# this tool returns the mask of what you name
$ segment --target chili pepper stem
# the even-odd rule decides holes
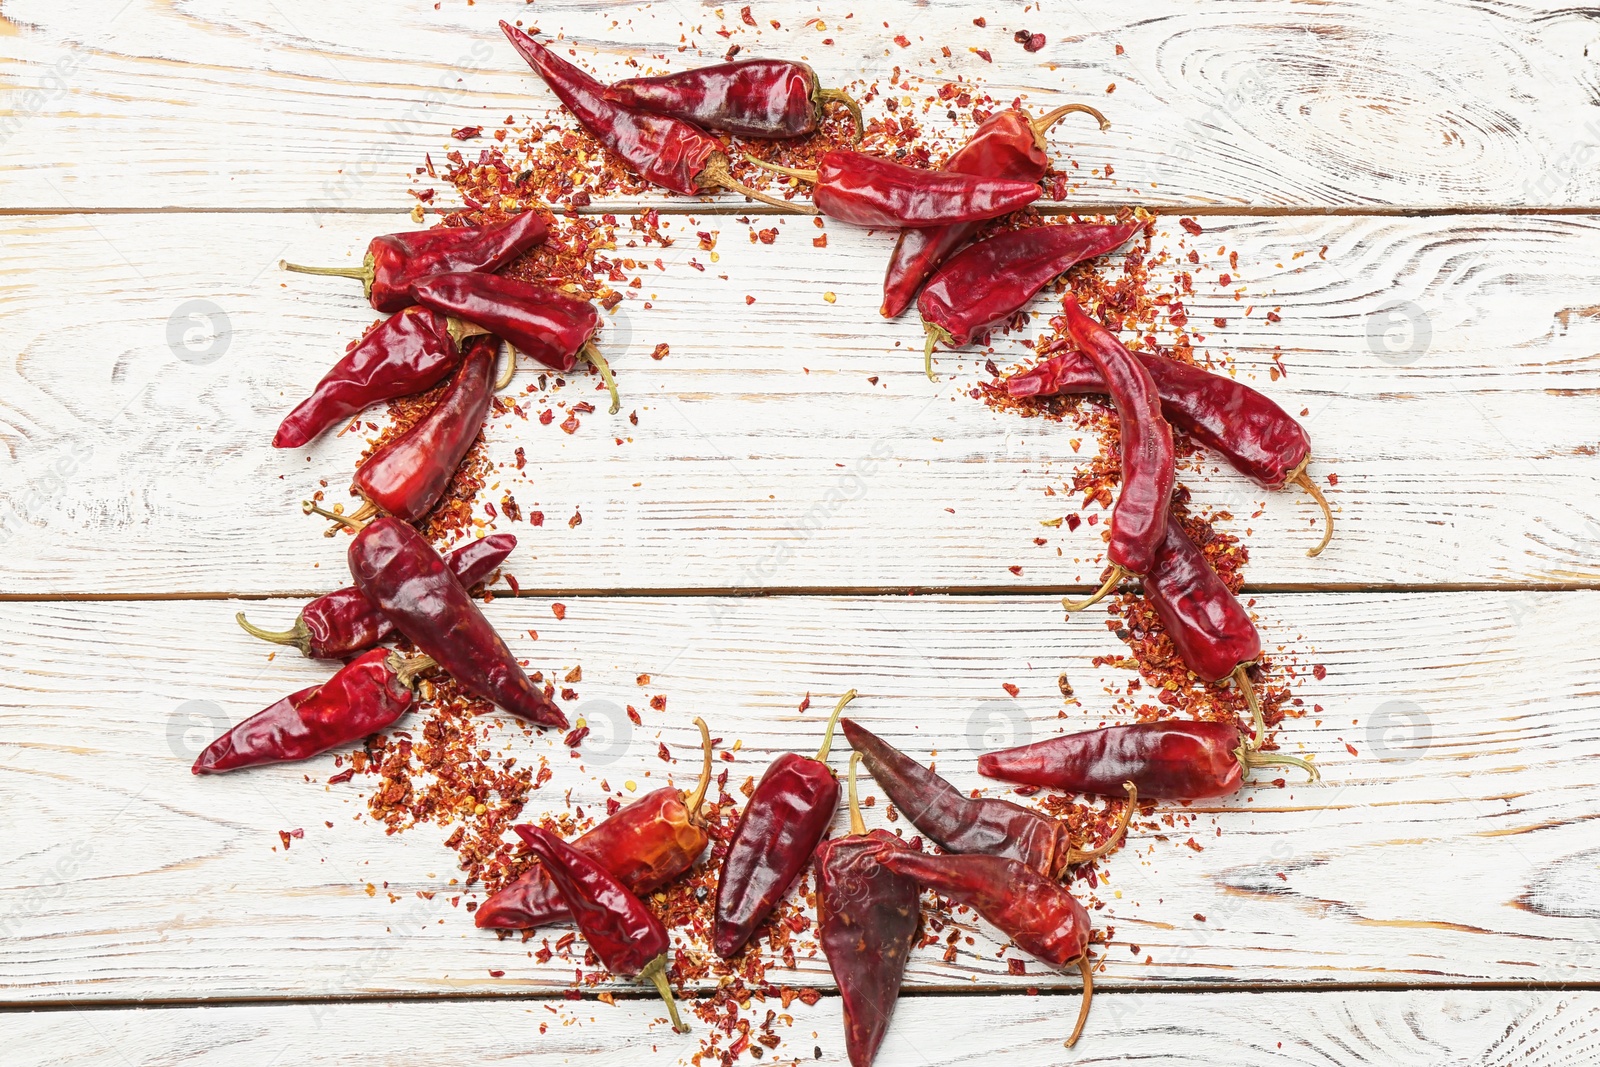
[[[1097,120],[1101,132],[1108,130],[1111,124],[1100,111],[1089,105],[1078,103],[1074,103],[1061,106],[1030,122],[1036,136],[1042,138],[1043,134],[1066,115],[1076,113],[1088,114]]]
[[[447,316],[447,332],[458,347],[469,337],[489,334],[487,329],[455,316]]]
[[[848,788],[850,827],[850,835],[861,836],[866,834],[866,828],[861,814],[857,786],[857,767],[861,759],[861,752],[853,752],[848,766]]]
[[[1264,753],[1250,749],[1247,744],[1242,744],[1234,753],[1247,772],[1261,766],[1293,766],[1306,772],[1311,783],[1320,782],[1320,773],[1312,763],[1306,760],[1280,753]]]
[[[1093,994],[1092,961],[1086,951],[1078,960],[1083,982],[1082,999],[1078,1016],[1073,1030],[1064,1045],[1068,1048],[1073,1047],[1081,1035],[1087,1020]]]
[[[818,172],[814,170],[804,170],[771,163],[752,156],[747,153],[741,153],[747,162],[759,168],[814,183],[818,182]]]
[[[925,353],[925,373],[930,381],[937,381],[934,373],[932,357],[935,346],[942,341],[948,344],[952,342],[952,337],[944,328],[932,323],[924,322],[926,336]]]
[[[308,515],[315,515],[329,519],[338,524],[359,532],[373,516],[377,515],[377,509],[368,501],[356,512],[348,516],[324,509],[308,499],[302,503],[303,512]],[[332,536],[337,526],[328,530],[325,536]]]
[[[285,631],[269,631],[259,628],[248,622],[244,613],[240,612],[235,615],[237,624],[247,633],[261,640],[277,644],[296,647],[303,655],[310,656],[310,644],[311,636],[303,618],[297,618],[294,627]]]
[[[373,255],[369,254],[365,257],[362,267],[328,267],[310,266],[292,263],[280,259],[280,269],[292,272],[314,275],[352,278],[361,281],[369,294],[375,275]]]
[[[693,721],[701,732],[703,753],[703,761],[700,777],[694,791],[686,796],[685,805],[692,820],[697,817],[703,804],[711,777],[712,767],[712,745],[708,727],[702,718],[697,717]]]
[[[1232,679],[1244,698],[1252,718],[1252,735],[1250,747],[1252,751],[1258,750],[1265,741],[1265,727],[1262,707],[1249,678],[1245,665],[1241,664],[1233,670]]]
[[[591,339],[579,352],[578,357],[593,365],[600,374],[608,389],[612,401],[608,412],[615,416],[620,410],[620,401],[616,382],[608,362]]]
[[[1087,851],[1071,850],[1067,858],[1067,865],[1076,865],[1089,862],[1102,856],[1116,848],[1125,836],[1132,814],[1138,803],[1137,787],[1131,781],[1123,783],[1128,795],[1128,802],[1116,829],[1106,842],[1095,848]]]
[[[401,657],[397,652],[390,656],[389,662],[396,674],[398,681],[407,688],[414,688],[416,681],[420,676],[433,670],[438,666],[437,661],[425,655],[416,655],[409,657]]]
[[[836,89],[818,88],[813,95],[813,100],[820,109],[830,104],[837,103],[847,108],[851,113],[856,129],[855,141],[859,142],[864,134],[864,122],[860,107],[856,100],[842,90]]]
[[[666,961],[665,952],[647,964],[638,976],[654,985],[668,1009],[674,1030],[679,1033],[689,1033],[689,1028],[682,1020],[665,973]]]
[[[739,193],[759,202],[782,209],[790,213],[813,215],[819,214],[818,209],[811,205],[797,204],[756,191],[741,183],[731,175],[726,157],[714,156],[701,174],[701,179],[706,185]],[[753,163],[759,162],[746,155],[746,159]]]
[[[503,346],[505,357],[505,362],[502,370],[493,387],[495,392],[500,392],[509,386],[515,375],[517,360],[517,350],[508,342],[504,342]]]
[[[1321,490],[1305,471],[1311,457],[1308,456],[1290,476],[1287,481],[1297,485],[1310,494],[1320,507],[1324,516],[1324,534],[1320,544],[1307,552],[1307,557],[1316,557],[1327,547],[1333,534],[1333,518],[1330,506]]]
[[[1069,613],[1085,610],[1105,598],[1120,581],[1129,576],[1129,572],[1119,565],[1113,565],[1111,572],[1101,587],[1088,599],[1081,601],[1074,601],[1063,599],[1062,603],[1065,610]]]
[[[818,762],[826,763],[829,754],[834,733],[844,707],[852,701],[857,695],[857,690],[851,689],[841,697],[832,713],[823,741],[816,757]]]

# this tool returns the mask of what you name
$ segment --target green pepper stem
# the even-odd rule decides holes
[[[850,827],[850,834],[856,836],[864,836],[867,831],[861,814],[857,786],[857,767],[861,759],[861,752],[853,752],[848,767],[848,788]]]
[[[345,277],[363,281],[369,284],[374,274],[370,267],[323,267],[302,265],[280,260],[279,268],[287,271],[311,275]]]
[[[687,1033],[690,1029],[682,1020],[665,973],[666,954],[664,953],[647,964],[638,977],[653,983],[669,1011],[674,1030],[679,1033]]]
[[[702,740],[703,758],[701,773],[695,790],[685,796],[685,804],[691,820],[697,820],[707,792],[712,770],[712,745],[708,727],[702,718],[696,717],[693,721],[700,731]]]
[[[620,411],[620,401],[615,378],[608,362],[591,339],[579,350],[578,357],[594,366],[601,376],[607,387],[611,398],[609,413],[615,415]]]
[[[1308,557],[1316,557],[1327,547],[1333,534],[1333,518],[1330,506],[1321,490],[1307,474],[1306,467],[1310,460],[1309,456],[1290,476],[1288,480],[1310,494],[1320,507],[1324,517],[1324,534],[1319,544],[1307,552]]]
[[[834,732],[844,707],[856,697],[858,691],[851,689],[841,697],[832,713],[822,744],[816,757],[817,761],[825,763],[829,755]]]
[[[1265,739],[1265,727],[1262,707],[1251,682],[1245,665],[1240,663],[1232,673],[1232,679],[1244,698],[1252,717],[1252,736],[1249,748],[1253,751],[1259,750]]]
[[[1067,859],[1067,865],[1076,865],[1091,861],[1104,855],[1116,848],[1125,836],[1132,814],[1138,803],[1137,787],[1130,781],[1124,783],[1124,788],[1128,795],[1128,802],[1117,827],[1105,843],[1089,851],[1070,850]]]
[[[779,208],[790,213],[816,215],[820,212],[814,205],[798,204],[759,192],[741,183],[732,176],[727,158],[719,155],[713,155],[697,180],[705,187],[726,189],[746,196],[758,202]]]
[[[1073,1030],[1065,1043],[1065,1047],[1069,1048],[1073,1047],[1081,1035],[1087,1020],[1093,995],[1092,961],[1086,950],[1079,958],[1078,962],[1083,981],[1083,989],[1079,1013]]]
[[[1119,582],[1130,575],[1121,565],[1113,565],[1110,574],[1100,588],[1086,600],[1074,601],[1063,599],[1062,604],[1065,610],[1070,613],[1086,610],[1106,597]]]
[[[303,616],[297,616],[294,626],[287,631],[267,631],[255,626],[249,622],[243,612],[238,612],[235,617],[238,624],[244,631],[252,636],[267,642],[295,647],[305,656],[309,657],[311,636]]]
[[[848,94],[838,89],[818,88],[812,97],[820,110],[830,104],[837,103],[847,108],[851,113],[856,129],[855,141],[859,142],[864,134],[864,123],[862,113],[858,102]]]
[[[949,332],[936,324],[924,321],[926,340],[924,355],[925,359],[925,373],[930,381],[937,381],[934,373],[932,356],[936,345],[941,342],[952,345],[953,339]]]

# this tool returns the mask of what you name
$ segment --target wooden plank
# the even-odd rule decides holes
[[[1323,766],[1323,786],[1257,784],[1223,803],[1173,811],[1175,826],[1142,823],[1093,891],[1095,927],[1112,931],[1103,986],[1185,985],[1209,988],[1261,982],[1376,984],[1599,982],[1591,895],[1600,742],[1594,633],[1600,592],[1486,594],[1278,594],[1256,598],[1268,645],[1288,645],[1306,718],[1290,720],[1279,742]],[[371,996],[419,992],[505,994],[563,989],[574,972],[559,956],[541,967],[518,940],[502,942],[471,927],[441,827],[388,835],[362,814],[370,777],[329,787],[333,758],[211,779],[192,778],[187,765],[214,733],[279,696],[326,676],[327,667],[264,650],[232,626],[230,602],[11,603],[0,618],[0,1002]],[[833,693],[858,688],[853,714],[966,789],[991,785],[974,773],[979,750],[1116,719],[1127,672],[1089,663],[1125,650],[1097,619],[1066,626],[1049,597],[697,598],[568,599],[563,621],[539,598],[498,599],[486,610],[517,653],[548,672],[584,668],[569,708],[597,731],[577,762],[554,736],[527,735],[498,716],[482,721],[483,746],[526,763],[547,756],[555,777],[529,801],[534,811],[601,804],[599,782],[688,780],[691,763],[661,764],[658,741],[685,760],[700,714],[731,747],[730,790],[781,751],[814,749]],[[937,946],[914,953],[908,982],[917,989],[1073,988],[1076,977],[1010,971],[993,930],[964,919],[954,962]],[[829,974],[801,937],[796,971],[772,961],[775,984],[829,986]],[[261,619],[288,618],[291,602],[250,605]],[[1065,671],[1083,704],[1063,707],[1057,677]],[[623,704],[643,708],[643,725],[628,727]],[[645,707],[655,693],[668,697],[664,713]],[[286,852],[278,833],[305,830]],[[881,801],[867,815],[884,826]]]
[[[929,5],[897,0],[870,8],[771,0],[753,6],[758,26],[742,24],[738,4],[714,8],[668,0],[626,7],[569,2],[501,11],[416,0],[386,5],[382,19],[357,6],[288,0],[246,14],[224,0],[154,6],[114,1],[9,0],[0,26],[0,84],[11,91],[10,113],[1,122],[0,205],[33,209],[132,207],[349,209],[409,205],[415,166],[453,146],[452,128],[545,116],[552,100],[494,28],[502,14],[571,37],[583,62],[605,79],[635,68],[678,69],[720,60],[733,44],[751,55],[800,56],[814,64],[825,83],[892,91],[886,79],[896,67],[927,83],[904,92],[908,112],[945,145],[965,135],[940,108],[923,113],[922,100],[952,78],[978,82],[1001,103],[1020,96],[1039,109],[1073,98],[1103,104],[1116,126],[1104,136],[1077,125],[1058,130],[1051,147],[1077,161],[1083,202],[1269,207],[1587,207],[1600,204],[1596,112],[1581,71],[1595,31],[1581,11],[1556,5],[1488,7],[1463,0],[1423,0],[1398,13],[1380,0],[1313,8],[1290,0],[1216,5],[1084,0],[1067,21],[970,0]],[[1012,38],[1019,27],[1047,33],[1045,49],[1029,54]],[[890,115],[881,96],[866,107],[870,118]]]
[[[1096,1000],[1084,1040],[1069,1054],[1059,1046],[1071,1008],[1058,997],[902,997],[877,1062],[880,1067],[963,1065],[991,1058],[997,1029],[1004,1032],[1006,1062],[1028,1067],[1130,1060],[1159,1067],[1208,1062],[1253,1067],[1428,1067],[1444,1063],[1578,1064],[1600,1057],[1595,1034],[1600,995],[1581,991],[1410,991],[1402,992],[1306,992],[1103,995]],[[648,1001],[547,1004],[510,999],[461,1002],[352,1003],[52,1012],[0,1015],[0,1032],[17,1067],[63,1067],[84,1062],[187,1063],[208,1067],[292,1062],[309,1066],[347,1063],[353,1043],[372,1060],[396,1067],[429,1067],[442,1061],[522,1062],[537,1056],[572,1063],[627,1062],[645,1067],[689,1062],[708,1035],[700,1025],[692,1035],[671,1035]],[[795,1001],[773,1031],[782,1042],[771,1054],[779,1063],[845,1064],[838,1001],[830,996],[813,1007]]]
[[[826,250],[811,247],[811,222],[781,223],[775,244],[752,243],[742,223],[701,218],[671,228],[678,239],[608,323],[602,338],[639,425],[597,411],[572,435],[538,422],[539,396],[486,431],[497,477],[489,502],[511,491],[524,510],[549,516],[543,528],[498,520],[524,539],[512,568],[525,588],[581,590],[980,588],[1049,590],[1098,582],[1101,528],[1045,529],[1077,500],[1046,496],[1094,453],[1094,437],[1040,421],[995,414],[964,394],[981,376],[981,350],[939,356],[940,384],[923,379],[916,319],[885,323],[875,312],[887,237],[830,226]],[[1600,281],[1596,220],[1570,217],[1207,219],[1200,238],[1163,223],[1158,251],[1203,253],[1188,311],[1207,348],[1306,421],[1315,439],[1317,476],[1337,475],[1338,537],[1319,560],[1304,558],[1319,519],[1303,495],[1264,493],[1228,471],[1184,475],[1200,504],[1230,509],[1250,535],[1253,585],[1579,585],[1600,582],[1600,521],[1592,405],[1600,380],[1600,319],[1590,305]],[[10,547],[0,593],[33,595],[318,592],[340,583],[341,553],[297,507],[322,479],[340,493],[363,447],[354,434],[293,453],[267,447],[276,423],[371,318],[352,282],[285,275],[273,268],[281,256],[340,263],[404,218],[258,215],[12,217],[0,247],[9,358],[0,370],[0,431],[16,472],[0,491],[0,533]],[[698,249],[697,227],[717,229],[719,263]],[[1025,349],[1002,337],[994,359],[1009,366]],[[1270,380],[1276,345],[1289,377]],[[1218,289],[1223,270],[1244,293]]]

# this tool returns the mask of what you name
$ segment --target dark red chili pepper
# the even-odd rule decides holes
[[[239,723],[206,748],[191,768],[195,775],[220,773],[251,766],[302,760],[338,746],[356,741],[391,725],[413,706],[416,678],[435,665],[426,655],[407,660],[389,649],[375,649],[348,664],[325,683],[296,692]]]
[[[703,761],[700,779],[694,789],[685,793],[669,786],[656,790],[627,805],[572,842],[574,848],[594,858],[632,892],[642,895],[653,891],[691,868],[710,842],[701,810],[712,769],[711,740],[705,723],[700,718],[693,720],[702,733]],[[478,928],[523,929],[536,927],[571,918],[565,904],[543,866],[534,866],[483,902],[473,915]],[[515,831],[525,838],[530,826],[514,826]]]
[[[1316,557],[1332,539],[1333,517],[1325,497],[1307,473],[1312,451],[1308,435],[1296,420],[1263,394],[1234,379],[1155,354],[1140,352],[1134,354],[1150,373],[1160,395],[1164,417],[1172,425],[1223,457],[1231,466],[1263,488],[1278,491],[1293,483],[1311,494],[1323,511],[1325,530],[1321,542],[1306,554]],[[1105,385],[1093,363],[1062,338],[1042,351],[1051,358],[1006,380],[1007,392],[1014,397],[1104,393]]]
[[[864,126],[857,101],[841,90],[822,88],[814,70],[805,63],[773,59],[752,59],[693,69],[676,74],[620,80],[605,88],[605,98],[626,107],[676,117],[707,128],[756,139],[781,139],[801,137],[816,132],[828,105],[836,103],[848,108],[854,120],[859,141]]]
[[[1100,112],[1086,105],[1069,103],[1037,119],[1020,110],[1008,109],[996,113],[983,123],[968,142],[945,162],[943,170],[994,178],[1007,178],[1039,181],[1051,165],[1043,134],[1066,114],[1083,113],[1094,116],[1103,132],[1111,126]],[[897,318],[912,302],[925,280],[933,274],[948,256],[976,233],[981,223],[971,222],[905,230],[900,234],[884,279],[884,297],[880,312],[885,318]]]
[[[1062,601],[1068,612],[1082,610],[1101,600],[1126,575],[1142,576],[1148,573],[1162,544],[1175,477],[1175,456],[1171,428],[1162,416],[1159,396],[1150,373],[1116,338],[1082,311],[1071,292],[1063,300],[1069,331],[1096,367],[1107,386],[1120,419],[1122,485],[1113,512],[1107,557],[1113,567],[1101,589],[1084,602]]]
[[[349,568],[361,593],[387,616],[398,631],[447,671],[462,689],[536,725],[568,729],[568,719],[530,679],[479,608],[433,547],[413,527],[394,517],[379,517],[360,529],[348,549]]]
[[[610,972],[626,977],[637,977],[653,983],[667,1006],[675,1030],[681,1033],[690,1029],[682,1022],[665,973],[670,942],[666,929],[647,907],[599,862],[540,827],[529,827],[522,837],[542,863],[590,948]]]
[[[1143,226],[1142,221],[1110,225],[1071,223],[1036,226],[999,233],[962,250],[940,268],[920,294],[918,305],[926,334],[925,371],[933,381],[932,352],[940,341],[952,346],[966,345],[987,329],[1004,322],[1026,306],[1041,289],[1076,264],[1117,248]]]
[[[282,422],[272,442],[275,448],[297,448],[305,445],[327,429],[375,403],[431,389],[462,361],[459,343],[465,333],[482,332],[428,309],[414,306],[397,313],[348,347],[347,354],[330,369],[307,399],[301,402]]]
[[[852,1067],[869,1067],[881,1043],[900,991],[909,954],[916,942],[920,919],[918,884],[883,867],[878,858],[880,850],[912,850],[902,839],[882,828],[868,832],[860,813],[856,785],[856,765],[861,756],[856,752],[849,763],[850,836],[823,842],[816,850],[817,885],[816,900],[818,939],[839,988],[843,1009],[847,1054]]]
[[[739,952],[805,867],[828,828],[837,806],[839,786],[826,762],[839,715],[856,694],[853,689],[840,699],[830,720],[820,749],[815,759],[788,752],[774,759],[756,786],[738,822],[720,869],[712,947],[725,960]]]
[[[1077,963],[1085,983],[1078,1019],[1065,1047],[1073,1047],[1084,1028],[1093,992],[1089,948],[1090,920],[1083,906],[1065,889],[1020,861],[985,855],[929,855],[913,851],[885,849],[878,853],[879,862],[894,872],[916,880],[922,886],[974,909],[1027,953],[1058,969]]]
[[[493,338],[474,338],[456,375],[435,406],[413,426],[372,453],[358,468],[351,486],[368,504],[352,518],[359,520],[372,513],[372,509],[413,523],[427,515],[440,500],[457,468],[480,433],[492,399],[495,358],[499,343]]]
[[[813,202],[822,214],[856,225],[877,228],[902,228],[977,221],[998,217],[1027,206],[1039,197],[1041,190],[1032,180],[982,177],[950,171],[934,171],[906,166],[881,157],[837,148],[824,154],[814,171],[781,166],[747,156],[747,161],[763,169],[814,183]]]
[[[1114,849],[1124,834],[1137,800],[1132,791],[1118,828],[1102,846],[1084,852],[1073,846],[1070,829],[1065,823],[1002,798],[973,798],[847,717],[839,724],[848,742],[862,758],[891,803],[940,848],[953,853],[994,855],[1021,861],[1050,878],[1060,880],[1068,874],[1071,867],[1099,858]]]
[[[772,198],[743,186],[732,177],[722,142],[682,119],[627,107],[606,98],[606,87],[511,24],[501,20],[500,27],[515,48],[576,118],[580,125],[638,175],[670,190],[690,196],[726,189],[790,211],[804,210],[783,200]]]
[[[615,381],[609,366],[592,340],[600,325],[599,312],[591,302],[574,298],[537,284],[503,276],[461,273],[437,275],[414,286],[420,304],[453,315],[506,340],[515,348],[557,372],[570,372],[581,359],[596,366],[610,391],[612,415],[620,409]]]
[[[1305,770],[1315,782],[1321,777],[1313,764],[1288,755],[1258,751],[1265,730],[1260,719],[1254,719],[1254,738],[1247,738],[1235,724],[1206,721],[1158,721],[1090,730],[979,756],[979,774],[1008,781],[1084,793],[1108,795],[1122,783],[1131,780],[1145,799],[1188,801],[1232,794],[1241,787],[1245,772],[1260,765],[1289,765]]]
[[[306,657],[334,659],[342,658],[372,647],[389,636],[394,626],[352,585],[311,600],[300,612],[292,628],[281,632],[265,631],[249,623],[242,612],[236,614],[236,621],[248,633],[265,641],[296,647]],[[514,535],[502,533],[467,542],[453,550],[445,557],[447,564],[464,588],[469,589],[489,576],[513,551],[517,543]]]

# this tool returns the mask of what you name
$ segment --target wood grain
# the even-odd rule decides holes
[[[545,402],[491,422],[486,438],[499,469],[485,499],[498,505],[507,490],[546,525],[498,522],[524,539],[512,566],[524,587],[540,590],[1084,588],[1099,581],[1101,528],[1047,529],[1077,498],[1047,495],[1094,453],[1095,436],[991,411],[965,394],[983,375],[980,350],[939,356],[940,384],[923,379],[916,320],[885,322],[875,314],[887,237],[830,226],[827,249],[812,248],[810,222],[781,224],[775,244],[753,243],[737,221],[697,219],[672,230],[679,238],[602,334],[637,426],[597,411],[572,436],[536,419]],[[1590,585],[1600,580],[1593,402],[1600,383],[1597,223],[1574,217],[1455,217],[1447,219],[1207,219],[1198,239],[1163,221],[1158,250],[1202,253],[1188,312],[1204,346],[1308,424],[1319,477],[1337,476],[1338,537],[1322,558],[1306,560],[1318,516],[1303,495],[1265,493],[1228,471],[1185,476],[1201,506],[1230,509],[1249,536],[1252,586]],[[289,453],[267,447],[276,423],[371,318],[352,282],[287,275],[274,269],[282,255],[337,264],[404,219],[343,216],[325,223],[284,215],[12,217],[0,257],[9,357],[0,368],[0,438],[11,458],[0,507],[8,558],[0,593],[18,595],[320,592],[337,584],[343,554],[297,507],[323,481],[338,495],[362,451],[355,434]],[[1219,289],[1220,247],[1240,253],[1232,291]],[[994,360],[1007,367],[1026,353],[1014,338],[997,338]],[[707,225],[720,232],[714,265],[693,236]],[[1289,377],[1271,380],[1278,353]]]
[[[141,207],[347,209],[409,207],[414,167],[452,146],[451,129],[547,115],[553,100],[499,35],[494,22],[504,16],[569,36],[581,60],[603,79],[631,71],[628,61],[670,70],[717,61],[736,43],[749,55],[803,56],[829,84],[889,90],[894,67],[927,81],[901,108],[948,143],[963,136],[941,109],[922,114],[922,99],[950,79],[977,81],[1000,102],[1019,97],[1041,109],[1072,98],[1102,104],[1116,125],[1103,135],[1075,126],[1057,129],[1052,148],[1078,162],[1081,202],[1312,208],[1592,207],[1600,203],[1591,48],[1597,29],[1583,11],[1558,5],[1484,6],[1464,0],[1425,0],[1404,7],[1368,0],[1311,8],[1289,1],[1212,4],[1084,0],[1064,19],[969,0],[931,5],[895,0],[857,11],[850,5],[770,0],[756,6],[757,27],[742,24],[738,4],[716,8],[674,0],[636,5],[461,5],[412,0],[385,5],[381,18],[357,5],[285,0],[246,13],[224,0],[148,5],[116,0],[8,0],[0,24],[0,86],[11,91],[11,114],[1,123],[0,206],[41,210]],[[1019,28],[1046,32],[1048,46],[1030,54],[1012,39]],[[881,96],[866,108],[870,118],[890,115]]]
[[[1176,825],[1144,824],[1103,870],[1095,926],[1114,930],[1103,985],[1113,987],[1281,982],[1358,984],[1567,983],[1600,981],[1591,895],[1600,752],[1592,621],[1600,593],[1267,595],[1255,601],[1268,646],[1290,646],[1306,718],[1290,720],[1279,742],[1323,767],[1323,786],[1257,784],[1223,803],[1173,811]],[[522,944],[476,932],[447,883],[456,873],[440,827],[387,836],[364,816],[363,783],[327,786],[333,758],[205,780],[187,773],[192,756],[223,727],[327,672],[291,654],[269,662],[263,647],[232,627],[230,602],[11,604],[0,618],[0,918],[0,1001],[25,1003],[560,990],[573,974],[559,958],[539,967]],[[539,598],[498,599],[486,610],[517,653],[545,671],[584,670],[568,708],[596,731],[576,762],[556,737],[528,736],[498,716],[484,722],[485,747],[529,761],[548,756],[556,777],[529,801],[534,811],[601,804],[599,782],[688,780],[690,764],[662,765],[657,741],[681,758],[693,745],[692,715],[703,715],[735,753],[730,790],[781,751],[814,749],[833,693],[858,688],[853,714],[966,789],[990,785],[974,773],[978,751],[1103,722],[1131,675],[1089,661],[1125,651],[1095,616],[1066,626],[1052,597],[673,598],[567,599],[563,621]],[[946,963],[938,946],[915,953],[908,982],[918,989],[1071,988],[1075,980],[1039,971],[1012,976],[992,930],[962,922],[973,941]],[[797,972],[770,971],[777,983],[828,986],[824,961],[801,950]],[[289,619],[292,602],[251,604],[261,620]],[[1083,704],[1063,705],[1057,679],[1064,671]],[[643,726],[628,727],[624,704],[643,709]],[[286,852],[278,831],[305,830]],[[664,713],[645,708],[655,693],[668,697]]]
[[[907,996],[900,1000],[877,1063],[881,1067],[964,1067],[993,1060],[997,1032],[1003,1033],[1005,1060],[1023,1067],[1132,1062],[1160,1067],[1219,1062],[1247,1067],[1494,1067],[1516,1063],[1539,1067],[1592,1063],[1600,1054],[1596,1034],[1600,995],[1590,992],[1397,992],[1247,993],[1102,995],[1096,999],[1085,1038],[1069,1053],[1061,1048],[1062,1029],[1071,1007],[1062,997]],[[313,1067],[348,1063],[354,1044],[363,1057],[395,1067],[431,1067],[440,1062],[628,1063],[648,1067],[687,1063],[706,1037],[703,1025],[685,1037],[671,1034],[649,1001],[620,1001],[614,1006],[500,999],[464,1002],[350,1003],[81,1011],[0,1015],[0,1037],[21,1054],[16,1067],[65,1067],[85,1062],[186,1063],[201,1067],[295,1063]],[[837,999],[828,997],[812,1008],[798,1001],[784,1010],[774,1062],[845,1065]]]

